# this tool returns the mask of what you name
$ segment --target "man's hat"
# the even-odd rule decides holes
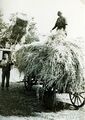
[[[63,13],[60,11],[59,10],[57,14],[60,15]]]

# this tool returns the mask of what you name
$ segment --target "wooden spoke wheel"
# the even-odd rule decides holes
[[[85,103],[85,92],[76,93],[78,92],[72,93],[73,92],[69,93],[69,95],[71,102],[75,108],[77,108],[82,107]]]

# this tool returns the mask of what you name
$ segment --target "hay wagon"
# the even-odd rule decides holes
[[[64,93],[68,93],[71,104],[76,108],[82,107],[85,103],[85,82],[83,72],[82,63],[81,58],[82,60],[82,57],[78,55],[80,55],[78,47],[76,47],[72,44],[60,41],[58,41],[57,45],[56,43],[56,48],[52,47],[52,42],[50,46],[47,44],[37,47],[39,46],[33,45],[29,46],[23,49],[27,51],[27,55],[24,57],[23,58],[23,63],[25,57],[25,59],[25,61],[28,54],[27,63],[25,67],[23,65],[23,68],[26,72],[27,70],[27,75],[26,75],[24,80],[25,88],[27,89],[32,88],[33,85],[42,84],[42,89],[44,89],[43,99],[44,97],[45,99],[46,97],[45,102],[49,100],[53,100],[58,93],[63,95]],[[20,60],[19,55],[18,53],[18,60]],[[30,51],[32,48],[31,55],[29,51]],[[22,55],[22,56],[24,56],[23,52]],[[20,65],[19,68],[21,68],[22,69]],[[21,50],[20,53],[22,50],[21,48]],[[38,81],[39,83],[36,82]],[[53,97],[52,99],[50,98]],[[57,94],[56,92],[57,90]],[[54,46],[54,43],[53,44]],[[47,94],[47,97],[46,96]]]
[[[79,91],[81,92],[73,91],[71,88],[70,91],[66,93],[62,93],[62,91],[58,91],[58,89],[54,87],[54,86],[48,89],[47,90],[46,85],[44,88],[43,83],[41,80],[38,84],[34,77],[31,78],[33,79],[26,79],[28,78],[24,79],[23,83],[24,81],[25,88],[26,90],[30,90],[34,87],[32,86],[36,86],[36,89],[37,87],[36,92],[37,90],[38,88],[38,92],[40,92],[39,94],[43,94],[43,101],[45,105],[49,104],[48,100],[49,101],[50,101],[51,106],[53,104],[57,104],[54,102],[56,102],[55,98],[57,98],[57,102],[58,101],[66,103],[71,104],[77,109],[83,106],[84,106],[85,102],[85,92],[83,91],[84,92]],[[40,91],[42,88],[43,93],[41,93]]]
[[[35,84],[42,84],[43,94],[43,98],[46,105],[49,99],[49,101],[52,100],[53,102],[58,92],[59,94],[64,93],[68,93],[69,95],[70,100],[74,107],[78,108],[83,106],[85,102],[85,95],[83,91],[85,90],[85,88],[81,87],[83,83],[84,86],[85,84],[84,84],[85,82],[83,68],[82,55],[81,57],[82,53],[80,52],[80,48],[76,45],[68,41],[65,41],[66,37],[64,40],[63,38],[64,36],[63,31],[59,31],[53,40],[52,37],[48,37],[48,39],[45,43],[39,42],[31,44],[20,49],[16,54],[16,56],[17,66],[20,71],[25,73],[24,83],[26,89],[33,88],[31,87]],[[54,104],[55,102],[51,103]],[[57,93],[56,92],[57,90]],[[44,99],[45,98],[47,99]]]

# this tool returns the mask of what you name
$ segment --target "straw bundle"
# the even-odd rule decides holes
[[[27,76],[31,76],[31,78],[34,74],[36,80],[43,80],[43,82],[45,86],[45,88],[49,89],[50,88],[54,85],[55,85],[59,92],[68,92],[70,88],[74,89],[75,90],[79,90],[80,86],[81,86],[82,82],[84,82],[83,66],[81,54],[80,49],[75,45],[69,42],[67,42],[62,39],[58,38],[59,36],[53,39],[55,40],[52,40],[49,36],[49,40],[46,43],[42,44],[39,43],[41,42],[36,42],[39,44],[32,44],[24,47],[18,51],[17,50],[16,56],[17,66],[21,72],[23,71]],[[61,35],[60,37],[62,38]]]

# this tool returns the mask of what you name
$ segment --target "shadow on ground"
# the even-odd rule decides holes
[[[24,86],[22,84],[16,83],[11,83],[9,91],[5,90],[7,89],[1,90],[1,87],[0,90],[0,115],[8,116],[13,115],[27,116],[33,113],[34,112],[39,112],[43,111],[43,109],[41,103],[38,102],[35,96],[35,92],[31,91],[33,92],[29,92],[25,91]]]
[[[49,110],[45,109],[46,108],[42,105],[42,101],[38,101],[35,95],[35,91],[29,91],[31,92],[26,91],[23,84],[21,83],[11,83],[10,86],[10,88],[8,92],[6,89],[2,90],[1,89],[0,87],[0,115],[9,116],[15,115],[16,116],[27,116],[31,115],[34,116],[37,115],[33,113],[40,112],[50,112]],[[61,108],[57,108],[57,110],[58,110],[62,109],[62,105]],[[61,104],[60,102],[60,104],[59,107]]]

